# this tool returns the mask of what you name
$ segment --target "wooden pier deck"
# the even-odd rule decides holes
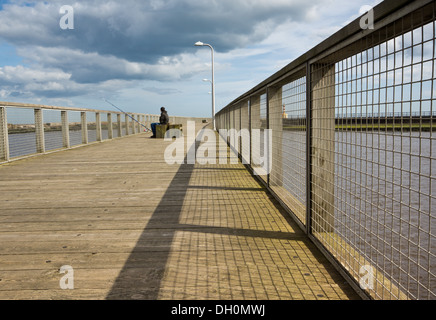
[[[310,241],[260,183],[241,164],[227,165],[167,165],[164,160],[164,149],[171,143],[158,139],[149,139],[149,134],[139,134],[75,149],[22,160],[0,166],[0,299],[206,299],[210,300],[235,299],[253,300],[302,299],[359,299],[359,297]],[[74,271],[74,290],[60,289],[60,267],[70,265]]]

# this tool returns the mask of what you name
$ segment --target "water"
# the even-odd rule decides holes
[[[20,157],[35,153],[37,152],[36,143],[36,137],[34,131],[29,133],[9,134],[9,140],[10,158]],[[59,149],[63,147],[62,131],[49,131],[44,133],[46,151]],[[82,134],[80,130],[70,130],[70,142],[71,146],[74,146],[82,144]],[[88,130],[88,142],[95,142],[97,138],[96,130]],[[108,139],[108,130],[102,129],[102,136],[103,140]],[[117,137],[117,130],[113,130],[113,136]]]
[[[436,197],[436,140],[431,138],[432,132],[409,132],[401,134],[400,132],[337,132],[335,134],[335,231],[369,261],[380,270],[396,285],[410,294],[410,298],[436,299]],[[305,132],[283,131],[283,157],[284,175],[283,179],[285,188],[305,204],[305,185],[306,180],[305,167],[301,163],[301,159],[305,159]],[[428,295],[428,288],[432,293]]]

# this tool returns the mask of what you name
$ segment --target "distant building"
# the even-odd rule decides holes
[[[283,119],[287,119],[288,118],[288,114],[284,111],[286,111],[285,107],[285,103],[283,106],[283,110],[282,117]]]

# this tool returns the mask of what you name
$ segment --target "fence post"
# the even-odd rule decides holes
[[[138,128],[139,130],[138,126],[139,124],[135,121],[134,120],[134,119],[138,121],[138,115],[132,115],[132,118],[133,134],[137,134],[138,132]]]
[[[7,161],[9,161],[9,148],[8,127],[7,118],[6,107],[1,106],[3,107],[0,107],[0,159]]]
[[[117,131],[118,137],[122,137],[122,125],[121,114],[117,114]]]
[[[136,118],[135,114],[131,114],[131,117],[133,118],[130,119],[131,131],[133,135],[137,133],[136,128],[136,122],[133,120]]]
[[[34,109],[35,132],[36,142],[36,149],[37,153],[44,153],[45,151],[44,127],[43,120],[43,110],[41,109]]]
[[[261,141],[257,141],[254,144],[253,135],[253,130],[260,130],[261,126],[260,113],[260,96],[257,95],[250,97],[250,107],[251,105],[250,119],[251,129],[250,127],[251,143],[250,151],[251,155],[251,168],[254,169],[254,167],[260,164],[260,151],[254,151],[254,148],[259,149],[260,145],[255,144]]]
[[[252,160],[252,121],[252,101],[251,96],[248,100],[248,130],[250,138],[249,143],[248,149],[249,155],[248,154],[249,162],[250,166],[251,166]]]
[[[129,118],[127,114],[125,116],[125,123],[126,131],[126,135],[129,135]]]
[[[235,106],[233,105],[232,105],[229,110],[230,114],[230,123],[229,130],[235,129],[235,124],[234,118],[235,114],[234,110]],[[234,148],[234,142],[233,138],[231,134],[229,134],[229,142],[231,147]]]
[[[112,115],[113,114],[109,113],[107,115],[107,122],[108,138],[109,140],[113,139],[113,130]]]
[[[241,101],[234,105],[234,123],[233,146],[239,158],[241,157],[241,146],[240,127],[240,123],[241,113],[240,109],[241,105]]]
[[[283,125],[282,114],[282,85],[277,87],[268,87],[267,92],[268,113],[269,125],[268,129],[272,130],[272,152],[272,160],[269,183],[270,186],[282,186],[283,184],[282,148]]]
[[[95,114],[96,120],[96,140],[100,142],[102,141],[102,135],[101,118],[101,114],[100,112],[96,112]]]
[[[136,127],[137,125],[137,133],[141,133],[141,126],[140,124],[142,123],[141,118],[142,120],[142,116],[138,114],[136,118],[137,118]]]
[[[311,233],[312,217],[311,205],[312,197],[311,198],[312,192],[311,180],[312,174],[312,159],[311,155],[312,145],[312,103],[311,80],[311,66],[308,61],[306,64],[306,218],[305,231],[307,234]]]
[[[87,117],[86,112],[81,112],[81,124],[82,140],[82,144],[88,144],[88,132],[87,121]]]
[[[311,223],[313,232],[334,232],[334,194],[335,126],[335,88],[334,84],[335,70],[335,65],[316,64],[312,65],[311,82],[312,97],[311,101],[312,109],[312,147],[311,154],[312,172],[311,177],[312,219]]]
[[[250,155],[249,151],[250,145],[249,122],[249,99],[242,101],[241,110],[241,126],[240,124],[241,132],[241,158],[244,164],[250,163]],[[215,120],[217,128],[220,127],[220,117],[215,117]]]
[[[61,111],[61,118],[62,128],[63,146],[65,148],[70,148],[69,126],[68,113],[68,111]]]

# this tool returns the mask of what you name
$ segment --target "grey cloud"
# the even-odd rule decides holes
[[[174,88],[167,88],[149,87],[145,87],[144,90],[146,91],[160,95],[169,95],[182,93],[183,92],[179,90]]]
[[[62,30],[59,25],[60,16],[59,9],[65,4],[65,0],[35,1],[29,7],[24,0],[12,0],[10,5],[4,5],[0,13],[0,38],[17,48],[18,54],[25,59],[27,73],[35,73],[38,77],[34,80],[24,79],[15,73],[8,73],[8,80],[0,79],[0,83],[10,92],[20,92],[50,97],[72,96],[89,93],[93,87],[87,84],[95,84],[104,88],[106,81],[117,80],[125,82],[140,80],[174,81],[188,78],[197,73],[209,69],[206,65],[192,54],[200,50],[192,45],[198,40],[213,44],[216,51],[225,52],[261,41],[270,35],[277,26],[289,20],[301,20],[314,4],[320,1],[292,0],[222,0],[218,1],[202,0],[159,0],[137,1],[133,0],[115,1],[100,0],[78,1],[70,3],[74,10],[74,30]],[[177,92],[153,88],[147,88],[158,94],[171,94]]]
[[[147,80],[170,81],[178,80],[188,78],[192,75],[204,69],[205,65],[189,55],[181,55],[173,57],[166,57],[162,58],[154,64],[150,64],[137,62],[133,62],[113,56],[105,55],[100,55],[97,53],[86,53],[82,51],[59,47],[60,48],[32,47],[22,47],[17,51],[21,55],[27,57],[29,61],[33,61],[37,65],[46,68],[54,68],[59,69],[71,75],[71,80],[80,83],[97,83],[106,81],[111,79],[128,80]]]
[[[59,26],[59,9],[65,1],[39,2],[34,8],[24,7],[8,7],[0,13],[0,36],[12,43],[45,46],[62,46],[105,55],[111,55],[131,61],[154,63],[163,55],[170,56],[193,50],[193,43],[199,40],[212,43],[217,51],[225,52],[264,39],[279,24],[289,19],[300,20],[314,3],[300,0],[294,1],[273,0],[265,1],[254,0],[248,1],[222,0],[218,1],[187,0],[135,1],[131,0],[113,1],[94,0],[72,3],[75,15],[75,30],[62,30]]]

